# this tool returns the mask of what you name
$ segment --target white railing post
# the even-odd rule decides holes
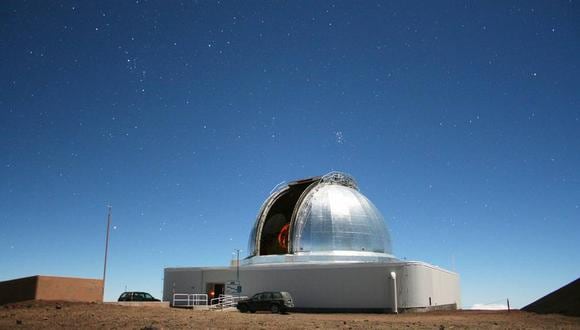
[[[191,307],[199,305],[208,306],[208,294],[196,294],[174,293],[172,300],[172,306],[177,307]]]

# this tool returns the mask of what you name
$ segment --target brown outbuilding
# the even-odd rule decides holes
[[[53,301],[95,302],[101,302],[103,299],[103,281],[100,279],[93,279],[36,275],[34,276],[16,279],[0,282],[0,304],[14,303],[18,302],[34,300]]]

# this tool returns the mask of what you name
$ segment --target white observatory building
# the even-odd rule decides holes
[[[264,291],[286,291],[291,293],[297,310],[312,311],[341,311],[394,312],[405,310],[430,309],[455,309],[460,307],[460,287],[458,274],[423,262],[398,260],[392,253],[390,235],[382,215],[371,202],[360,192],[354,178],[342,173],[332,172],[326,175],[292,182],[278,186],[262,205],[250,235],[248,251],[250,255],[240,262],[239,267],[234,263],[228,267],[209,267],[165,268],[163,301],[172,301],[174,294],[208,294],[210,298],[233,292],[230,285],[235,283],[236,294],[248,296]]]

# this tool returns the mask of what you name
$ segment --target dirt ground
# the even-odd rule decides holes
[[[0,329],[61,328],[79,329],[94,328],[119,329],[165,329],[188,328],[200,329],[209,328],[260,329],[284,328],[359,329],[413,328],[417,329],[456,329],[460,328],[483,329],[580,329],[580,318],[557,315],[538,315],[526,312],[512,311],[443,311],[424,313],[408,313],[396,315],[380,314],[315,314],[293,313],[286,315],[276,315],[267,313],[245,314],[237,312],[222,312],[198,311],[158,307],[132,307],[104,304],[95,304],[56,302],[31,302],[0,306]]]

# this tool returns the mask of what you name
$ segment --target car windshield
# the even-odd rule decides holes
[[[146,299],[153,300],[154,298],[154,297],[147,293],[144,294],[144,295]]]

